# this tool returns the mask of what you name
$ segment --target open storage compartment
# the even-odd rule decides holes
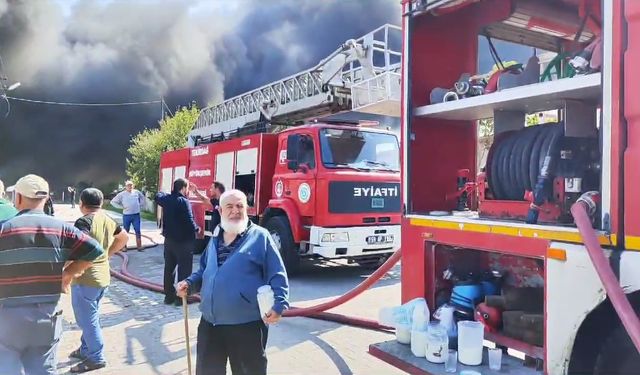
[[[522,356],[526,356],[532,359],[543,360],[544,330],[544,261],[540,258],[461,248],[440,244],[427,242],[425,252],[433,252],[432,271],[435,277],[432,284],[428,286],[427,298],[435,310],[446,304],[455,307],[455,320],[481,320],[488,328],[485,332],[485,339],[503,347],[515,350]]]
[[[602,190],[601,176],[602,148],[599,108],[602,100],[600,1],[576,0],[482,0],[449,14],[441,9],[439,15],[412,13],[408,57],[409,107],[407,140],[408,149],[407,214],[413,217],[429,216],[456,221],[467,219],[513,225],[525,223],[545,226],[573,228],[569,207],[585,192]],[[531,52],[527,61],[504,62],[498,59],[503,52],[493,45],[497,39],[529,48]],[[491,72],[479,71],[478,62],[480,53],[493,55],[497,63]],[[478,139],[478,121],[484,130],[491,129],[490,136]],[[483,154],[479,140],[490,146],[485,150],[486,160],[478,162],[478,156]],[[488,48],[479,47],[479,40],[489,37]],[[604,225],[598,221],[595,226],[601,229]]]

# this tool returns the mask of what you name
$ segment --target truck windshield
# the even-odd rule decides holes
[[[350,168],[366,170],[376,170],[399,171],[399,150],[398,141],[395,135],[389,134],[348,129],[322,129],[320,135],[322,161],[324,166],[330,168]]]

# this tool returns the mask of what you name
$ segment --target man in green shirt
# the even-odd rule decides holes
[[[127,233],[101,209],[103,202],[103,195],[100,190],[93,188],[88,188],[81,192],[80,201],[80,210],[84,216],[78,219],[75,224],[76,227],[96,240],[108,252],[96,259],[91,266],[81,276],[74,280],[72,288],[72,305],[77,323],[82,330],[81,347],[72,353],[71,357],[81,359],[82,362],[71,368],[71,372],[78,373],[90,371],[106,367],[106,362],[103,351],[104,346],[99,319],[99,305],[110,283],[109,256],[121,250],[126,246],[128,239]]]
[[[5,190],[4,183],[0,179],[0,222],[8,219],[16,215],[18,211],[15,208],[12,203],[5,199],[4,198],[5,194]]]

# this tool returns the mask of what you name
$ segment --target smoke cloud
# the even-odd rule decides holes
[[[171,109],[195,101],[202,107],[311,67],[349,38],[358,37],[385,23],[400,24],[399,0],[260,1],[256,0],[186,2],[175,0],[108,1],[0,0],[0,52],[4,65],[2,71],[9,79],[4,83],[21,82],[22,86],[8,95],[17,97],[62,102],[100,103],[158,100],[163,97]],[[47,178],[58,193],[67,185],[85,182],[99,186],[123,179],[126,153],[131,137],[146,127],[155,127],[161,115],[161,104],[124,107],[85,107],[41,105],[11,101],[11,113],[4,119],[6,104],[0,102],[0,177],[8,186],[25,173],[37,173]]]

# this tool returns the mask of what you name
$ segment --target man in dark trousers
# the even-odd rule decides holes
[[[177,266],[178,280],[183,280],[191,274],[196,234],[201,230],[195,222],[193,216],[191,205],[187,197],[190,183],[185,179],[179,178],[174,181],[171,194],[159,192],[155,198],[156,203],[163,209],[162,220],[162,233],[165,238],[164,249],[165,266],[164,271],[164,304],[170,304],[181,305],[181,301],[176,298],[176,292],[174,288],[174,270]]]
[[[81,275],[98,258],[104,254],[104,249],[97,241],[71,225],[43,213],[44,206],[49,193],[49,184],[42,178],[35,175],[27,175],[17,181],[15,186],[17,215],[1,224],[0,229],[0,374],[57,374],[57,348],[62,332],[62,312],[59,304],[61,293],[68,293],[73,279]]]
[[[225,186],[220,182],[216,181],[210,186],[209,190],[210,198],[203,194],[198,190],[196,185],[192,183],[190,184],[191,188],[194,193],[201,201],[207,208],[207,210],[213,212],[211,213],[212,219],[211,217],[210,225],[208,230],[213,233],[215,229],[220,223],[219,201],[220,197],[225,191]]]
[[[269,325],[278,322],[284,310],[288,308],[288,280],[284,265],[278,250],[268,231],[250,221],[247,214],[247,196],[239,190],[228,190],[220,198],[221,220],[219,234],[211,239],[205,253],[201,256],[199,270],[177,285],[178,297],[200,291],[202,316],[198,330],[196,375],[210,375],[225,374],[228,360],[234,375],[267,375],[267,359],[265,351]],[[257,289],[267,284],[273,292],[273,306],[261,316],[257,299]]]

